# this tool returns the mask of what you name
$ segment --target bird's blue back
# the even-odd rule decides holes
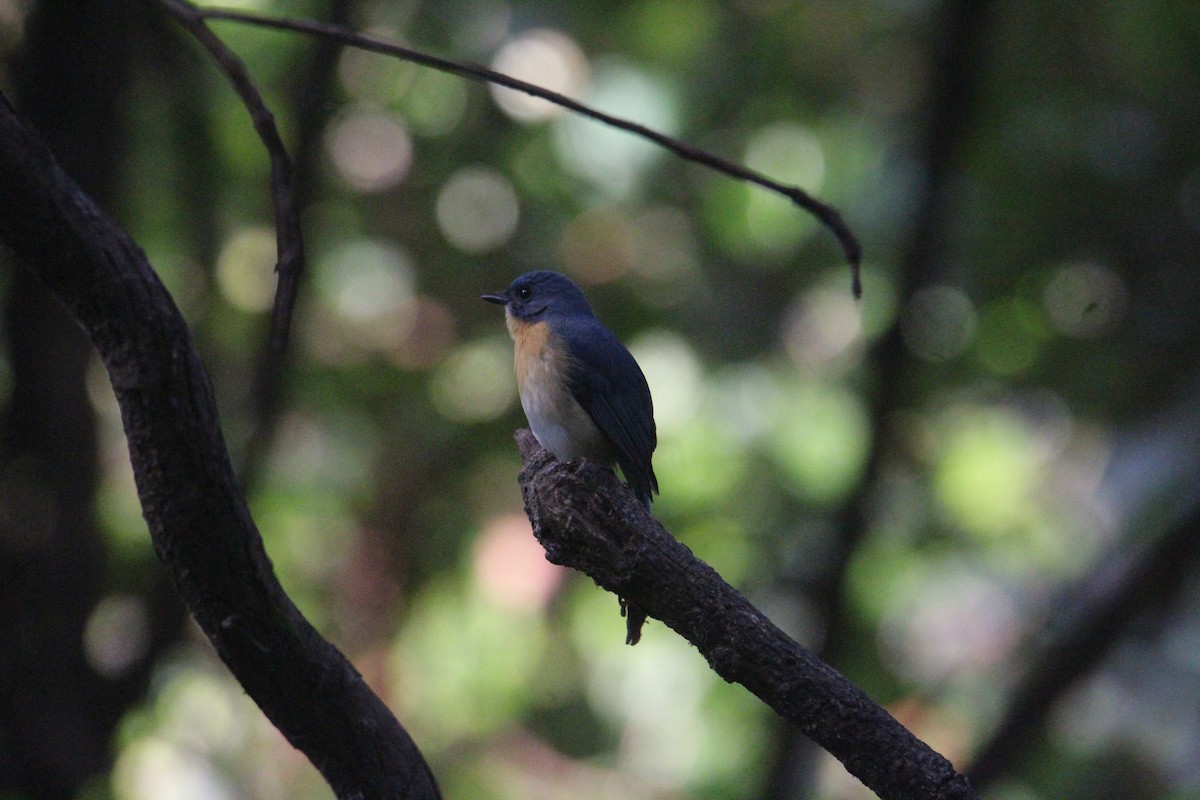
[[[656,444],[656,430],[649,387],[640,368],[631,354],[619,340],[593,317],[579,315],[566,318],[554,326],[568,346],[572,367],[569,378],[570,393],[584,409],[612,446],[625,477],[635,492],[647,505],[658,488],[651,461]]]

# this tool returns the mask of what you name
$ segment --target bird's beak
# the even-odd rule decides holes
[[[504,305],[507,303],[507,299],[505,295],[501,293],[490,293],[481,295],[481,299],[499,305]]]

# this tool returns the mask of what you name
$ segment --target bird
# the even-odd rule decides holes
[[[651,392],[640,366],[620,340],[598,321],[581,289],[567,276],[551,270],[537,270],[520,275],[502,292],[483,294],[480,299],[504,306],[507,328],[514,342],[514,365],[520,401],[532,431],[540,444],[563,462],[582,457],[608,466],[619,465],[626,482],[647,510],[659,488],[651,462],[657,439]],[[638,643],[646,612],[621,598],[621,610],[626,619],[626,644]]]

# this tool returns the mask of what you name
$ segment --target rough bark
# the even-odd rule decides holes
[[[529,431],[519,431],[516,437],[525,463],[519,479],[533,530],[551,562],[584,571],[600,586],[639,605],[693,644],[724,680],[740,683],[843,763],[849,772],[885,800],[977,799],[967,780],[950,763],[913,735],[855,685],[790,638],[655,520],[609,469],[583,460],[561,463],[540,447]]]
[[[62,301],[99,351],[119,402],[141,503],[156,551],[190,611],[241,685],[292,744],[304,752],[342,798],[439,798],[434,777],[413,741],[348,661],[313,629],[281,589],[235,480],[220,427],[210,382],[195,350],[188,327],[139,247],[64,174],[44,144],[0,95],[0,240]]]
[[[0,418],[0,795],[45,800],[76,797],[82,785],[111,768],[113,732],[128,709],[144,697],[155,656],[183,633],[183,609],[165,585],[151,587],[123,570],[115,577],[105,537],[96,522],[94,498],[98,472],[95,420],[85,384],[93,348],[59,302],[28,271],[10,269],[10,259],[2,258],[5,275],[2,326],[11,390]],[[140,6],[119,0],[42,0],[29,11],[22,46],[11,62],[12,83],[27,113],[60,154],[64,168],[102,204],[112,201],[122,162],[121,99],[128,88],[131,32],[143,22]],[[135,654],[121,666],[93,664],[85,647],[86,626],[106,591],[134,591],[148,623]]]

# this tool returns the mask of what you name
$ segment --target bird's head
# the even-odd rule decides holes
[[[592,315],[591,308],[579,287],[567,277],[557,272],[544,270],[526,273],[515,279],[503,293],[483,294],[480,299],[504,306],[509,317],[528,323],[539,321],[549,316]]]

